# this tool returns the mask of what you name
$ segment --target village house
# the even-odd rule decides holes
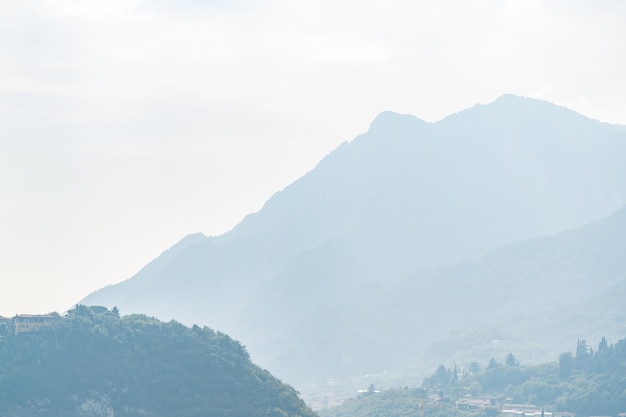
[[[456,401],[456,405],[457,409],[464,410],[476,410],[485,408],[493,405],[492,399],[488,397],[475,397],[471,395],[466,395],[465,397],[460,399]]]
[[[575,417],[575,413],[566,411],[556,411],[558,412],[554,412],[554,417]],[[624,416],[622,417],[626,417],[626,416]]]
[[[543,412],[543,417],[552,417],[552,413],[541,409],[536,406],[532,404],[504,404],[501,411],[501,415],[505,417],[541,417]]]
[[[430,402],[435,404],[439,403],[442,399],[438,394],[429,394],[428,397],[430,401]]]
[[[16,315],[13,320],[15,327],[15,334],[41,331],[42,330],[51,328],[55,322],[57,318],[55,316],[47,314],[48,315],[35,315],[24,314],[20,315]]]

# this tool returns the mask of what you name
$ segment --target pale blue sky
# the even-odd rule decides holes
[[[35,0],[27,2],[0,0],[0,249],[0,315],[63,310],[96,288],[128,278],[153,258],[188,233],[223,234],[246,214],[260,209],[266,199],[309,170],[340,143],[364,132],[377,114],[387,109],[434,121],[479,102],[488,103],[505,92],[545,99],[603,121],[626,125],[626,5],[618,1],[343,1],[290,2],[286,0],[217,2],[158,0]]]

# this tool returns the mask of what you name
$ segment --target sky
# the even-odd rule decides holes
[[[381,1],[193,0],[0,0],[0,315],[65,311],[92,291],[128,278],[187,234],[223,235],[247,214],[258,211],[269,197],[306,173],[337,146],[366,131],[376,115],[385,110],[411,114],[430,122],[507,93],[547,100],[604,122],[626,125],[626,2],[601,0]]]

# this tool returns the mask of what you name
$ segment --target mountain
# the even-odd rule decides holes
[[[189,328],[177,322],[164,323],[142,315],[120,316],[104,308],[79,305],[65,317],[56,315],[55,324],[37,332],[14,334],[11,328],[0,328],[0,415],[16,417],[57,416],[75,417],[104,416],[242,416],[311,417],[315,415],[298,397],[295,391],[252,363],[243,346],[222,333],[196,326]]]
[[[370,307],[376,305],[376,311],[393,311],[394,316],[386,315],[386,328],[381,324],[377,334],[396,332],[395,341],[397,345],[411,347],[418,362],[434,365],[452,361],[463,363],[473,359],[487,362],[492,356],[502,360],[510,351],[527,363],[537,363],[556,356],[578,338],[600,339],[603,335],[615,340],[626,335],[626,314],[621,301],[626,293],[626,206],[602,220],[558,234],[517,242],[492,252],[476,262],[463,262],[447,267],[420,271],[392,285],[377,289],[362,297],[361,303]],[[419,341],[424,334],[432,338],[429,347]],[[411,334],[401,330],[411,328]],[[354,310],[365,311],[356,305]]]
[[[378,116],[365,134],[345,143],[321,161],[316,168],[268,200],[260,211],[248,216],[230,232],[218,237],[195,235],[182,240],[127,281],[101,289],[80,302],[118,307],[125,312],[144,312],[165,319],[175,318],[186,323],[200,322],[222,330],[245,342],[254,358],[280,376],[298,382],[377,371],[420,359],[427,341],[439,338],[480,319],[492,324],[503,318],[464,312],[445,292],[452,291],[462,306],[480,305],[483,313],[489,298],[502,296],[488,289],[469,298],[455,282],[464,282],[472,288],[482,288],[486,279],[481,272],[481,257],[507,244],[575,228],[607,216],[626,203],[626,129],[586,118],[570,110],[543,101],[506,95],[487,105],[478,105],[432,124],[411,116],[385,112]],[[414,336],[396,344],[399,322]],[[397,299],[389,292],[409,286]],[[517,277],[525,281],[527,275],[521,269]],[[531,285],[519,291],[535,291]],[[407,324],[406,316],[418,321]],[[427,327],[416,326],[426,320]]]
[[[599,221],[557,234],[517,242],[494,251],[475,262],[462,262],[444,267],[419,270],[393,282],[375,283],[355,288],[343,297],[344,302],[326,303],[290,330],[274,353],[276,358],[272,364],[277,370],[285,363],[295,370],[305,369],[311,378],[322,381],[325,376],[359,375],[364,368],[370,373],[411,369],[403,378],[418,375],[443,363],[469,364],[473,360],[487,361],[493,357],[502,360],[511,351],[525,363],[538,363],[557,356],[578,338],[599,339],[602,335],[614,340],[626,334],[626,310],[622,307],[626,291],[626,207]],[[281,316],[288,315],[307,295],[293,296],[292,289],[276,286],[268,297],[257,302],[257,324],[275,337],[280,334]],[[324,365],[309,362],[312,357],[320,359]],[[289,295],[296,300],[278,303]],[[326,364],[333,364],[330,373]],[[360,388],[369,386],[360,381]]]

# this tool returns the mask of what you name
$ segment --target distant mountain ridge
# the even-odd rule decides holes
[[[374,350],[364,347],[356,353],[354,342],[341,347],[339,333],[347,328],[360,331],[373,342],[394,332],[379,333],[387,320],[398,320],[398,311],[411,311],[410,299],[395,306],[380,298],[362,315],[370,289],[379,287],[381,296],[394,284],[410,276],[415,287],[435,285],[439,275],[415,273],[422,270],[443,271],[449,265],[464,261],[473,261],[502,246],[525,239],[561,232],[606,217],[626,203],[626,130],[587,118],[569,110],[543,101],[506,95],[487,105],[478,105],[431,124],[410,116],[384,112],[376,118],[366,133],[343,144],[320,162],[316,168],[269,199],[260,211],[248,216],[230,232],[218,237],[196,236],[184,239],[126,282],[99,290],[80,302],[118,307],[126,312],[142,311],[164,319],[175,318],[187,323],[200,322],[225,331],[247,344],[253,356],[282,376],[293,375],[304,381],[336,374],[367,372]],[[418,352],[409,345],[389,362],[390,366],[417,360]],[[450,332],[449,323],[442,321],[434,334],[421,335],[427,340]],[[361,321],[362,316],[381,323],[380,327]],[[307,358],[308,366],[297,359],[298,353]],[[483,276],[475,273],[471,278],[480,283]]]
[[[525,360],[538,362],[551,355],[557,354],[567,339],[584,338],[595,340],[607,335],[614,341],[626,334],[626,312],[619,301],[623,297],[626,284],[626,206],[607,217],[581,227],[554,235],[531,239],[506,246],[494,251],[475,263],[466,263],[443,269],[437,279],[441,286],[456,286],[462,297],[449,299],[454,303],[462,303],[464,298],[477,298],[481,293],[487,302],[473,304],[465,302],[465,307],[472,308],[472,314],[465,318],[454,318],[459,323],[465,323],[465,333],[473,327],[493,336],[482,342],[482,348],[477,348],[474,340],[458,334],[443,340],[449,346],[460,343],[454,355],[460,361],[465,360],[472,354],[486,362],[493,355],[502,355],[512,350],[526,353]],[[414,283],[421,280],[412,278],[405,281],[396,291],[404,295],[425,290]],[[426,354],[434,361],[452,357],[440,355],[436,346]],[[501,344],[495,351],[488,343],[497,338]],[[458,281],[462,277],[469,281],[470,285],[460,285]]]
[[[571,347],[567,344],[578,338],[594,339],[605,336],[614,341],[626,334],[626,312],[623,308],[623,300],[626,293],[626,210],[626,206],[607,218],[581,227],[554,235],[531,239],[506,246],[490,253],[476,262],[462,262],[449,266],[421,270],[389,283],[377,283],[353,289],[343,302],[328,303],[289,332],[298,349],[276,349],[280,356],[275,366],[282,362],[291,364],[294,369],[305,369],[313,351],[324,351],[316,354],[346,373],[356,374],[368,363],[370,373],[407,368],[412,362],[416,374],[426,366],[435,367],[441,363],[467,364],[475,359],[487,363],[492,356],[501,361],[511,351],[525,363],[539,363]],[[288,314],[288,307],[282,309],[276,303],[290,292],[277,286],[264,300],[255,304],[266,306],[265,312],[254,311],[259,322],[285,322],[277,319]],[[292,304],[304,305],[305,294]],[[280,334],[279,324],[269,333]],[[323,376],[310,370],[318,379]]]

